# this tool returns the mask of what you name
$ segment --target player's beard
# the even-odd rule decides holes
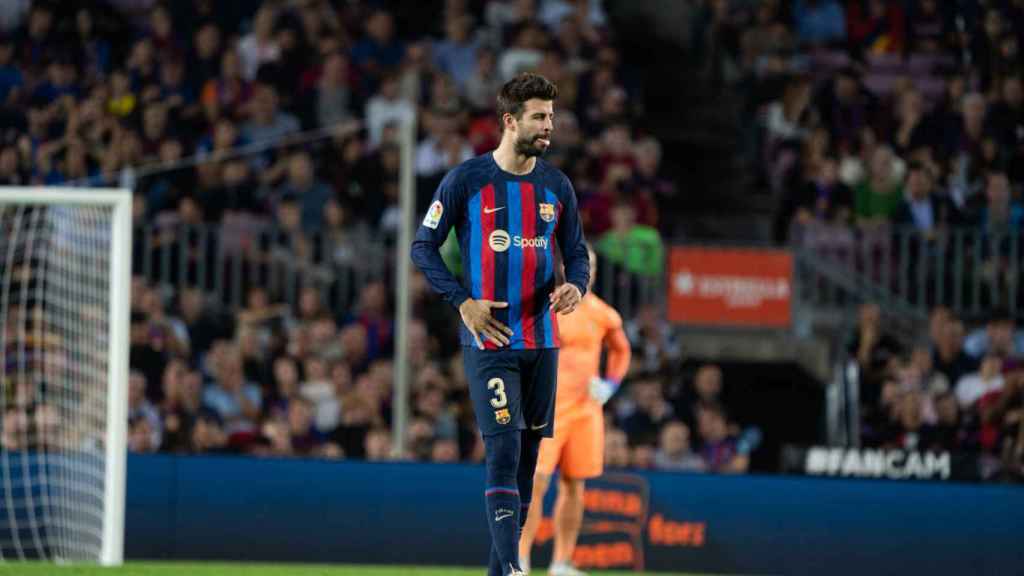
[[[518,138],[515,143],[515,151],[518,155],[522,155],[528,157],[539,157],[547,150],[537,144],[537,140],[543,138],[540,134],[535,134],[526,137]]]

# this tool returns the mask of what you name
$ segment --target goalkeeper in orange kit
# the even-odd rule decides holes
[[[558,363],[558,383],[556,395],[554,436],[542,441],[534,481],[534,495],[520,539],[519,552],[521,566],[528,571],[530,551],[542,516],[543,498],[556,467],[560,470],[559,490],[554,512],[555,539],[550,576],[575,576],[584,574],[573,567],[572,559],[582,522],[584,481],[600,476],[603,470],[604,434],[603,406],[614,393],[628,370],[631,353],[620,315],[591,291],[595,276],[596,256],[592,248],[588,247],[590,259],[590,286],[576,309],[559,320],[559,334],[562,345]],[[600,377],[600,360],[603,347],[608,349],[605,378]]]

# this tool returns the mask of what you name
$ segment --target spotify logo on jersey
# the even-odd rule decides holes
[[[506,251],[511,245],[521,249],[528,248],[541,248],[546,250],[548,247],[548,239],[542,236],[531,238],[525,238],[517,235],[512,238],[506,230],[497,229],[491,233],[488,239],[489,245],[493,252],[500,253]]]
[[[507,250],[511,244],[511,239],[509,234],[505,230],[497,229],[490,234],[488,241],[490,248],[495,252],[503,252]]]

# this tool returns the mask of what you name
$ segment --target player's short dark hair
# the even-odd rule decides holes
[[[547,101],[557,100],[558,92],[557,87],[551,81],[540,75],[532,73],[521,73],[504,84],[497,97],[497,109],[500,125],[504,124],[502,120],[506,113],[510,114],[520,120],[524,109],[525,102],[534,98]]]

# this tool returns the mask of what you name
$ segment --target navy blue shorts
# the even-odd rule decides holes
[[[483,435],[492,435],[506,431],[531,429],[546,437],[553,437],[553,428],[558,359],[558,348],[516,350],[504,348],[496,350],[483,350],[473,347],[463,347],[464,366],[477,423]]]

